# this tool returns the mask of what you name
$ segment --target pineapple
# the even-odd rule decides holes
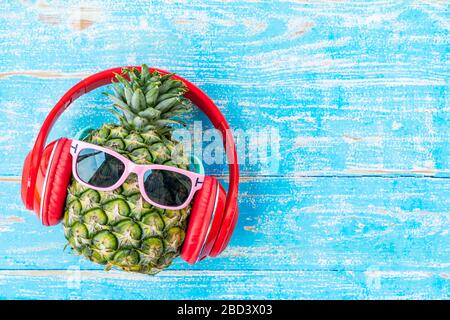
[[[185,236],[186,222],[190,212],[190,206],[184,209],[175,211],[156,208],[145,201],[141,196],[135,173],[130,175],[122,186],[112,192],[101,192],[82,186],[73,177],[68,188],[63,222],[65,236],[74,252],[85,257],[93,262],[106,265],[106,269],[117,267],[127,271],[154,274],[169,266],[174,258],[178,255]],[[172,79],[172,74],[162,75],[157,72],[150,72],[147,66],[143,64],[141,72],[136,69],[124,69],[123,72],[128,75],[129,81],[120,75],[116,75],[118,82],[113,84],[114,94],[105,93],[113,102],[112,112],[118,117],[120,124],[105,124],[89,133],[85,141],[112,149],[138,164],[164,164],[186,169],[188,162],[181,145],[171,137],[172,124],[182,123],[172,117],[191,111],[190,101],[181,96],[188,90],[182,81]]]

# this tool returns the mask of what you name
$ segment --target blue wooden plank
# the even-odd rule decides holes
[[[240,209],[240,218],[229,248],[218,258],[206,260],[193,267],[178,259],[170,269],[179,270],[203,269],[212,270],[329,270],[364,271],[374,268],[381,270],[409,270],[450,272],[450,244],[448,216],[450,186],[447,179],[411,178],[353,178],[263,179],[245,179],[241,184]],[[78,266],[84,269],[103,269],[62,250],[66,242],[61,227],[46,228],[29,212],[22,208],[18,194],[20,184],[13,182],[1,182],[0,187],[2,191],[1,212],[8,212],[0,224],[4,230],[0,234],[0,269],[65,269],[71,266]]]
[[[12,165],[0,167],[0,174],[18,176],[22,159],[46,113],[59,96],[76,80],[56,80],[60,78],[76,77],[116,65],[144,62],[178,72],[199,84],[220,104],[233,128],[241,128],[274,126],[282,137],[280,173],[316,174],[404,174],[449,175],[448,125],[448,32],[445,22],[449,12],[438,5],[422,4],[402,5],[394,2],[383,8],[370,5],[343,7],[325,3],[309,4],[284,3],[280,4],[234,3],[222,5],[220,11],[196,1],[180,11],[178,4],[149,6],[143,3],[133,5],[112,1],[90,7],[77,6],[75,1],[63,6],[56,3],[45,7],[28,0],[28,10],[22,10],[26,5],[14,2],[4,2],[5,12],[15,12],[15,20],[6,13],[0,17],[4,44],[2,51],[4,59],[0,66],[2,106],[10,114],[2,118],[1,132],[25,147],[17,152],[10,152],[9,139],[4,138],[0,145],[0,154]],[[92,111],[85,110],[61,123],[61,130],[54,133],[73,135],[73,128],[92,117]],[[93,19],[93,25],[81,30],[57,17],[70,9],[86,20]],[[257,166],[244,165],[243,169],[250,174],[275,173]],[[8,77],[17,73],[49,78],[41,82],[34,79]],[[93,10],[107,14],[107,18],[98,21],[92,15]],[[97,94],[89,101],[93,104],[103,104]],[[146,12],[145,16],[134,19],[136,12]],[[237,14],[242,10],[250,14],[245,16]],[[224,172],[219,166],[213,172]],[[203,17],[203,24],[195,23]]]
[[[66,270],[17,271],[0,271],[0,299],[201,299],[314,299],[448,299],[450,287],[448,275],[430,272],[381,272],[377,271],[359,272],[335,271],[287,271],[283,272],[269,271],[192,271],[168,272],[154,277],[127,273],[107,273],[95,271],[82,271],[75,269]]]
[[[78,1],[53,1],[47,6],[37,5],[35,1],[11,1],[2,1],[1,31],[5,54],[2,71],[11,71],[11,65],[23,70],[39,70],[54,69],[68,71],[77,71],[145,60],[154,62],[161,66],[177,65],[192,74],[203,75],[203,81],[228,82],[231,76],[243,84],[267,87],[267,81],[274,80],[271,84],[282,87],[305,80],[309,83],[325,79],[347,80],[368,78],[372,80],[383,78],[383,74],[394,78],[400,76],[413,81],[428,80],[442,83],[446,71],[440,68],[446,61],[448,7],[444,4],[391,2],[387,5],[362,3],[358,6],[338,5],[326,2],[313,4],[297,2],[265,3],[234,1],[218,4],[208,4],[203,1],[192,1],[187,4],[138,2],[131,5],[125,0],[80,5]],[[371,73],[362,72],[360,63],[371,63]],[[91,21],[92,25],[80,30],[81,19]],[[426,62],[415,69],[411,63]],[[418,80],[412,75],[423,75]],[[397,65],[395,69],[389,68],[393,64]],[[255,78],[255,74],[266,76]]]
[[[267,155],[249,150],[250,139],[240,140],[239,147],[244,147],[241,164],[242,174],[253,175],[269,174],[274,175],[298,175],[403,174],[448,175],[450,171],[450,150],[447,142],[450,138],[450,129],[447,124],[448,98],[443,87],[413,87],[417,95],[407,96],[410,89],[366,87],[348,90],[347,106],[324,107],[313,105],[299,106],[295,108],[287,106],[276,108],[273,100],[269,106],[258,106],[260,90],[242,89],[239,95],[227,96],[228,86],[222,86],[223,91],[216,99],[233,129],[240,129],[248,136],[252,130],[264,133],[271,129],[276,130],[280,138],[278,145],[275,139],[265,148]],[[0,164],[0,175],[20,175],[24,157],[31,147],[41,125],[50,109],[63,93],[75,83],[77,79],[42,79],[22,77],[9,77],[0,81],[0,108],[3,112],[0,118],[0,157],[5,160]],[[106,122],[116,122],[107,110],[110,102],[100,93],[106,89],[99,89],[75,103],[62,117],[52,132],[52,138],[61,136],[74,137],[76,132],[87,125],[97,127]],[[204,129],[210,128],[209,121],[196,111],[188,121],[191,129],[195,121],[201,121]],[[225,166],[206,164],[209,173],[224,174]],[[367,96],[368,91],[385,97],[372,102]],[[332,94],[337,98],[341,89],[332,89]],[[266,89],[271,95],[276,96],[277,89]],[[391,99],[395,99],[400,104],[393,107]],[[205,137],[204,147],[212,141]],[[256,162],[251,161],[250,156],[255,156]],[[215,92],[208,87],[204,88],[209,92]],[[279,151],[279,160],[274,152]]]
[[[234,0],[219,4],[196,0],[185,3],[109,0],[100,2],[8,0],[0,2],[0,181],[0,298],[204,298],[449,298],[450,242],[448,232],[448,179],[411,178],[415,175],[450,177],[449,116],[449,8],[446,2],[400,2],[396,1],[339,3],[324,1],[249,2]],[[242,164],[243,180],[240,201],[241,217],[229,249],[220,257],[190,267],[178,260],[169,270],[154,278],[124,273],[107,273],[62,251],[64,241],[61,228],[43,229],[31,213],[24,210],[18,195],[22,161],[50,107],[74,83],[86,75],[109,67],[143,62],[177,72],[198,84],[219,104],[233,128],[243,129],[272,127],[280,131],[280,164],[276,169],[246,162]],[[106,102],[97,91],[79,101],[59,122],[53,136],[70,136],[87,124],[98,125],[108,117],[103,114]],[[225,172],[223,166],[211,165],[208,172],[221,175]],[[83,281],[78,286],[72,281],[78,267]],[[197,112],[190,121],[201,117]]]

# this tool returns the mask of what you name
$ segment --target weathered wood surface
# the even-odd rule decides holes
[[[449,87],[449,35],[450,7],[447,1],[376,1],[372,2],[300,1],[261,2],[229,1],[225,2],[205,1],[176,2],[168,1],[87,1],[80,5],[77,1],[7,1],[0,3],[0,239],[0,298],[198,298],[450,298],[450,210]],[[233,128],[250,129],[276,128],[281,133],[279,170],[272,170],[265,164],[242,163],[243,179],[239,203],[241,216],[230,246],[221,257],[192,266],[177,260],[170,269],[153,278],[116,272],[107,272],[62,250],[65,243],[61,227],[43,228],[31,213],[23,209],[18,192],[22,163],[46,114],[59,97],[73,84],[90,73],[111,67],[143,63],[177,72],[198,84],[217,102]],[[55,127],[52,137],[71,136],[87,124],[98,125],[108,117],[104,107],[107,103],[98,90],[76,102]],[[211,165],[208,172],[223,176],[227,173],[222,165]],[[206,119],[197,112],[191,120]]]

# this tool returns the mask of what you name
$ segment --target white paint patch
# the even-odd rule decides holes
[[[254,18],[249,18],[247,19],[243,19],[242,23],[247,29],[247,35],[250,36],[254,36],[259,34],[267,30],[268,24],[264,21],[258,20]]]
[[[10,249],[6,250],[6,253],[11,254],[28,254],[41,252],[54,249],[60,249],[62,248],[61,243],[49,243],[51,244],[47,244],[39,246],[35,246],[19,248]]]
[[[393,121],[392,126],[392,130],[396,131],[402,128],[403,126],[402,124],[396,121]]]
[[[80,79],[89,76],[93,72],[70,72],[72,73],[47,70],[18,70],[16,71],[0,72],[0,79],[8,78],[14,76],[27,76],[37,78],[46,79],[50,78],[51,79]]]
[[[10,226],[14,224],[23,223],[25,222],[25,219],[21,217],[17,216],[8,216],[4,217],[0,217],[0,232],[10,232],[14,231]]]
[[[437,173],[437,169],[417,167],[410,170],[397,169],[393,168],[385,168],[381,165],[377,165],[363,164],[361,163],[359,167],[353,166],[347,166],[349,167],[342,172],[345,174],[370,175],[434,175]]]
[[[300,136],[295,139],[294,147],[299,148],[299,147],[314,146],[316,147],[321,146],[326,146],[332,144],[332,141],[336,139],[329,137],[316,137]]]
[[[35,3],[28,1],[21,1],[28,9],[37,13],[38,20],[46,24],[54,27],[61,26],[65,26],[77,31],[81,31],[90,27],[96,23],[103,21],[105,16],[100,1],[92,0],[94,1],[80,1],[73,5],[68,4],[67,1],[54,1],[48,2],[44,0],[40,0]]]
[[[415,271],[366,271],[364,275],[368,278],[392,278],[415,279],[415,280],[427,278],[434,276],[432,272],[416,271]]]
[[[379,136],[375,136],[357,137],[344,135],[342,138],[348,144],[362,143],[361,142],[365,143],[370,146],[370,145],[375,146],[381,146],[381,142],[383,141],[383,137]]]

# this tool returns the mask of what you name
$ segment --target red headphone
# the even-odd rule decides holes
[[[239,174],[236,149],[229,126],[222,113],[209,97],[194,84],[174,74],[173,78],[184,82],[189,90],[184,96],[189,99],[202,110],[221,133],[229,165],[229,186],[227,194],[218,181],[214,177],[206,176],[202,188],[195,195],[187,231],[181,252],[181,257],[186,261],[191,264],[201,260],[208,256],[215,257],[225,249],[230,239],[238,218],[237,196],[238,192]],[[122,68],[118,67],[94,74],[76,84],[60,99],[47,116],[38,135],[32,151],[26,157],[23,168],[21,188],[22,200],[28,210],[34,210],[44,225],[50,226],[55,225],[62,219],[67,191],[72,172],[71,168],[70,139],[61,138],[45,146],[48,135],[55,122],[71,103],[84,94],[115,81],[115,74],[122,74]],[[157,71],[165,75],[169,72],[152,67],[151,71]],[[135,68],[141,71],[141,67],[127,67]]]

